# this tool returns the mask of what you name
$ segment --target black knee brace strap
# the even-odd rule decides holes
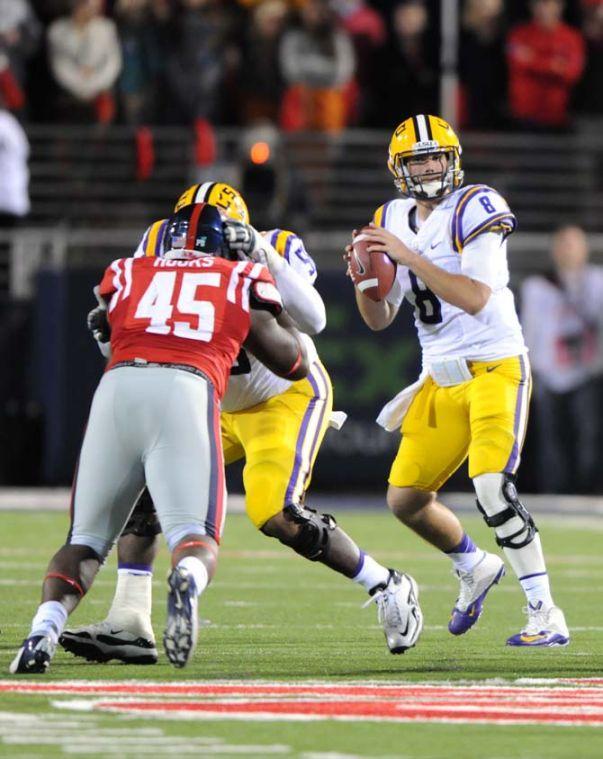
[[[129,535],[134,535],[138,537],[153,537],[161,532],[161,529],[154,505],[149,493],[148,489],[145,488],[138,500],[122,532],[122,536]]]
[[[328,552],[330,538],[330,534],[337,526],[336,521],[332,515],[319,513],[315,510],[295,504],[289,504],[282,511],[294,522],[300,526],[300,530],[291,542],[280,541],[292,548],[297,553],[312,561],[317,561],[323,558]]]
[[[538,530],[530,514],[519,500],[513,477],[505,473],[502,488],[502,496],[509,505],[506,509],[492,516],[488,515],[478,500],[476,501],[478,509],[482,513],[484,520],[489,527],[496,528],[501,526],[511,519],[517,517],[522,520],[523,525],[517,532],[505,537],[496,536],[496,542],[500,547],[518,549],[527,545],[533,541]],[[526,537],[518,543],[512,541],[527,531]]]

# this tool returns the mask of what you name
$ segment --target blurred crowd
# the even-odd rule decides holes
[[[550,265],[547,271],[524,279],[520,293],[521,320],[534,377],[534,395],[532,409],[535,417],[534,458],[537,486],[540,492],[565,493],[603,493],[603,472],[600,461],[603,442],[603,266],[590,263],[590,249],[588,236],[582,228],[571,223],[557,227],[552,237],[550,251]]]
[[[266,120],[284,129],[339,130],[347,126],[390,127],[407,113],[438,112],[441,38],[440,0],[0,0],[0,97],[8,109],[31,121],[144,124],[194,124],[199,119],[222,125],[246,125]],[[459,94],[460,126],[479,129],[531,128],[554,130],[569,128],[575,115],[603,115],[603,0],[460,0]]]

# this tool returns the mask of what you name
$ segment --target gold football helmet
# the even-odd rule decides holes
[[[389,144],[388,168],[394,176],[396,186],[404,196],[425,200],[440,199],[462,185],[464,176],[461,166],[461,157],[462,149],[458,138],[451,126],[441,117],[430,115],[417,115],[406,119],[396,129]],[[407,164],[408,160],[429,155],[444,155],[448,159],[440,175],[410,175]]]
[[[206,182],[201,184],[196,184],[188,188],[178,199],[174,208],[175,213],[185,206],[194,203],[206,203],[216,207],[223,211],[225,215],[234,220],[249,224],[250,220],[247,205],[239,192],[231,186],[222,182]]]

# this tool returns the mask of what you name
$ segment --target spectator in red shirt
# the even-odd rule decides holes
[[[572,90],[582,74],[585,61],[585,44],[580,32],[561,21],[564,5],[563,0],[531,0],[532,21],[513,28],[507,38],[507,57],[509,69],[509,94],[511,115],[514,120],[528,127],[562,128],[568,124],[568,104]]]

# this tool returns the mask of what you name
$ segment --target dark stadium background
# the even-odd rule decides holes
[[[0,98],[22,125],[32,148],[29,160],[31,209],[27,215],[7,221],[0,206],[0,341],[2,360],[0,375],[0,485],[64,485],[70,482],[91,396],[104,364],[85,328],[85,314],[94,304],[91,289],[111,259],[130,254],[148,223],[168,215],[178,194],[193,182],[220,178],[237,186],[249,202],[252,220],[258,227],[279,226],[301,232],[320,269],[317,285],[328,307],[328,327],[316,342],[334,381],[336,406],[350,415],[342,432],[329,431],[316,466],[314,482],[318,490],[382,492],[397,439],[373,424],[380,406],[416,375],[419,357],[409,311],[384,333],[371,333],[357,316],[352,290],[342,271],[341,252],[353,228],[366,222],[376,207],[396,194],[385,164],[390,131],[420,102],[426,112],[439,113],[447,102],[463,143],[466,181],[491,183],[505,195],[519,219],[519,231],[509,244],[513,286],[517,293],[525,277],[549,269],[550,235],[560,223],[576,223],[588,232],[594,262],[603,262],[603,32],[603,2],[566,2],[563,19],[581,34],[586,50],[585,68],[573,88],[563,122],[547,125],[513,117],[507,93],[509,71],[504,69],[509,31],[529,18],[530,4],[513,0],[502,2],[487,62],[498,56],[499,70],[491,65],[492,87],[475,75],[481,59],[466,18],[468,2],[459,2],[458,29],[442,24],[440,2],[360,2],[380,18],[385,33],[380,44],[368,45],[369,32],[352,36],[358,69],[349,112],[343,130],[290,130],[279,120],[256,122],[246,116],[243,64],[258,3],[209,0],[201,4],[224,31],[227,51],[216,101],[207,112],[197,104],[177,107],[163,68],[146,82],[153,87],[147,105],[133,117],[124,93],[125,69],[93,107],[57,106],[64,98],[49,66],[48,28],[72,6],[60,0],[33,0],[16,44],[0,23]],[[421,63],[414,69],[405,64],[392,39],[392,16],[399,5],[422,6],[427,22],[413,42]],[[166,66],[177,47],[186,2],[159,0],[170,16],[154,29],[152,60]],[[524,491],[536,492],[543,487],[535,475],[537,413],[533,414],[519,483]],[[119,3],[107,1],[103,12],[115,21],[123,42],[132,31],[119,17]],[[270,157],[265,163],[252,163],[251,148],[260,141],[269,145]],[[470,110],[481,97],[491,103],[497,117]],[[345,33],[346,18],[335,16],[343,3],[332,3],[333,24]],[[462,490],[469,484],[463,471],[452,480],[451,487]],[[441,60],[445,40],[457,51],[456,59]],[[295,24],[293,1],[283,34]],[[591,490],[601,493],[601,479]]]

